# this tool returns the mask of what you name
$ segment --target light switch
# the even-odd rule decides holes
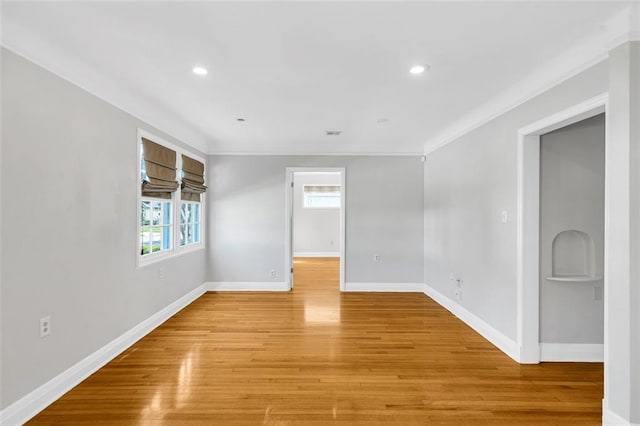
[[[508,221],[508,212],[505,210],[501,212],[501,223],[506,224]]]

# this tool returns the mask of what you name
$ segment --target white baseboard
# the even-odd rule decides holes
[[[273,292],[290,291],[289,285],[285,282],[206,282],[205,287],[207,291],[249,291],[260,292],[264,291],[269,292]]]
[[[296,257],[340,257],[340,252],[294,252],[292,256]]]
[[[550,362],[604,362],[604,344],[569,344],[547,343],[540,343],[540,360]]]
[[[74,365],[4,409],[0,413],[0,425],[18,425],[23,424],[106,364],[132,345],[205,293],[205,286],[201,285],[143,321]]]
[[[632,423],[628,420],[624,419],[623,417],[612,411],[609,407],[606,399],[603,399],[603,411],[602,422],[603,426],[640,426],[640,423]]]
[[[422,283],[370,283],[350,282],[346,282],[344,291],[351,292],[417,292],[422,293],[424,284]]]
[[[445,296],[431,287],[423,284],[424,293],[453,314],[477,332],[504,353],[519,363],[520,348],[518,344],[484,321],[453,300]]]

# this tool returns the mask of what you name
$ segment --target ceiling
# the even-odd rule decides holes
[[[204,152],[315,153],[419,153],[443,136],[456,123],[475,114],[500,94],[508,91],[586,40],[608,32],[607,21],[628,8],[630,2],[481,2],[64,2],[5,2],[2,6],[2,44]],[[431,69],[418,77],[407,72],[414,64],[428,64]],[[196,64],[208,68],[210,74],[198,77],[191,71]],[[339,136],[326,136],[327,130],[343,131]]]

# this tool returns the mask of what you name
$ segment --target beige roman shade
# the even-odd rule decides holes
[[[336,192],[340,192],[340,186],[338,185],[304,185],[303,190],[304,192],[309,193],[317,193]]]
[[[142,183],[141,191],[143,196],[157,198],[170,199],[173,192],[176,191],[179,185],[176,179],[176,152],[170,149],[142,137],[144,165],[146,176]]]
[[[201,199],[201,194],[205,192],[207,188],[204,184],[204,164],[183,154],[182,157],[182,171],[183,173],[181,191],[181,197],[183,201],[195,201],[199,202]]]

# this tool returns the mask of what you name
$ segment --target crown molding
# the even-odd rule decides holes
[[[543,66],[534,69],[529,75],[513,86],[499,94],[449,126],[428,141],[424,145],[424,154],[428,154],[439,149],[512,110],[582,72],[607,59],[609,50],[626,42],[640,40],[640,5],[636,3],[630,5],[627,9],[609,19],[599,32],[585,39],[580,43],[563,52]]]
[[[208,155],[213,156],[290,156],[307,157],[330,156],[334,157],[337,156],[405,156],[412,157],[425,155],[421,152],[327,152],[323,153],[313,152],[308,153],[302,152],[217,152],[208,152]]]

